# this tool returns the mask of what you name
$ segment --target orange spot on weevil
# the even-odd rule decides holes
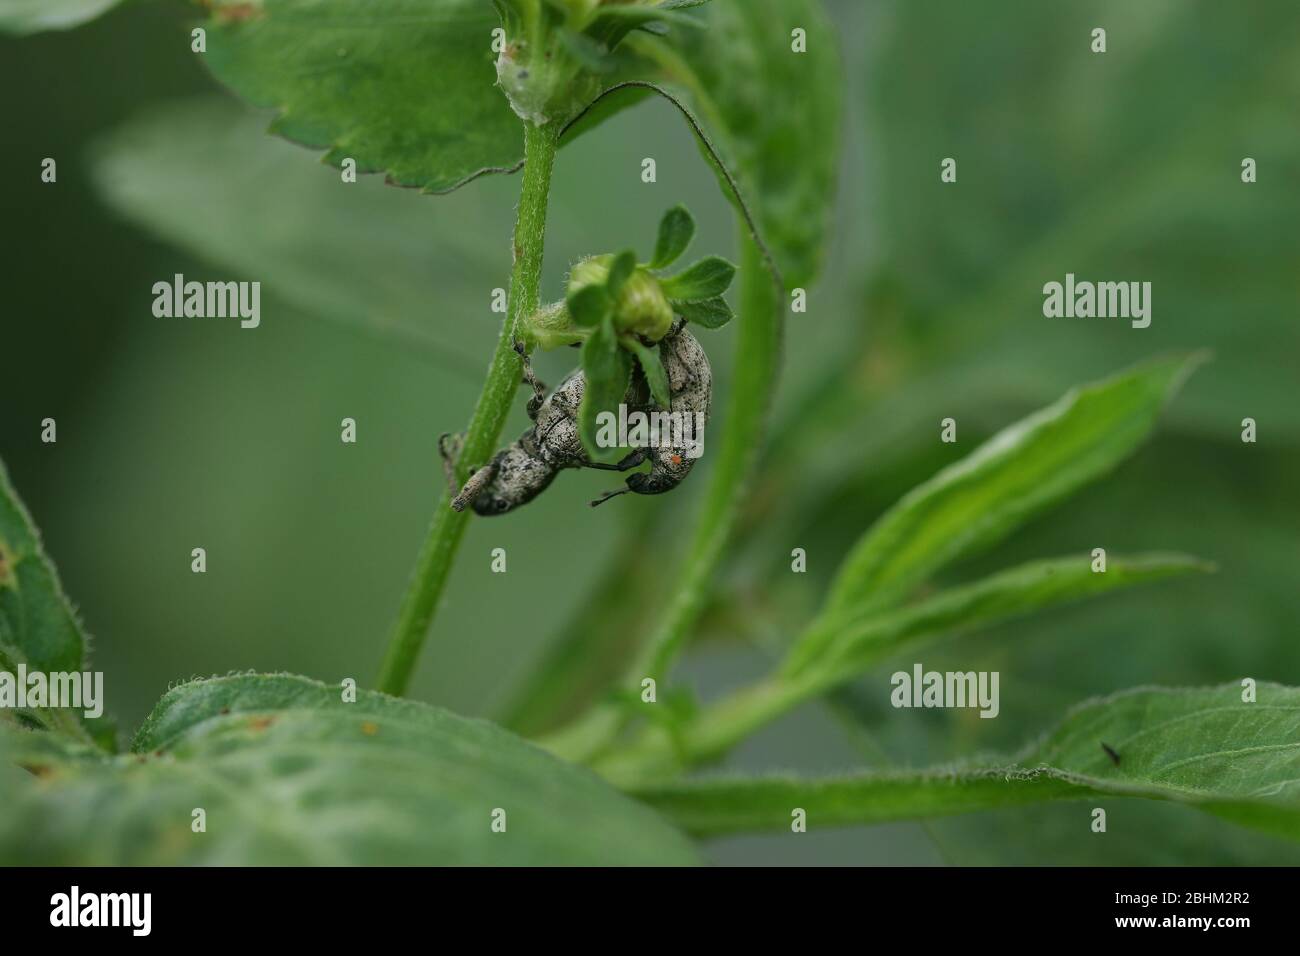
[[[677,454],[672,454],[670,458],[671,463],[676,466],[681,465],[683,460],[681,455]]]

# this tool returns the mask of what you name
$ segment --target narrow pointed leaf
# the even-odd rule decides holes
[[[655,249],[650,268],[662,269],[676,261],[687,249],[695,233],[695,223],[689,211],[681,204],[669,210],[663,217],[659,225]]]
[[[878,520],[849,553],[833,581],[826,610],[837,613],[857,607],[881,607],[897,601],[911,587],[955,559],[988,548],[1039,513],[1111,470],[1148,438],[1163,407],[1204,356],[1182,354],[1146,362],[1100,382],[1071,390],[1059,401],[998,433],[963,459],[912,490]]]
[[[616,256],[610,265],[606,288],[610,298],[616,298],[629,278],[631,277],[637,266],[637,259],[635,253],[630,250],[626,250]]]
[[[569,314],[577,325],[585,327],[593,327],[599,325],[609,314],[612,305],[612,301],[605,287],[597,285],[589,285],[581,288],[569,296],[566,301]]]
[[[671,412],[671,392],[666,371],[661,360],[658,345],[649,348],[633,336],[623,337],[624,346],[635,355],[644,373],[654,399],[661,409]]]
[[[675,300],[671,301],[674,312],[693,324],[710,329],[721,328],[734,317],[730,307],[722,296],[695,301]]]
[[[997,573],[976,583],[943,591],[907,607],[877,611],[863,610],[826,615],[816,621],[793,648],[783,671],[789,675],[817,674],[823,685],[842,684],[879,660],[921,640],[978,629],[989,624],[1093,596],[1167,578],[1212,570],[1210,565],[1184,554],[1110,555],[1105,572],[1093,572],[1091,555],[1083,555],[1036,561]]]
[[[668,298],[674,300],[704,300],[722,295],[730,285],[735,273],[735,265],[718,256],[710,256],[698,261],[679,274],[661,280],[663,291]]]
[[[1232,683],[1220,687],[1188,689],[1142,688],[1091,701],[1073,710],[1051,734],[1006,764],[968,765],[919,771],[882,771],[837,778],[802,780],[787,777],[696,780],[642,788],[636,794],[689,832],[701,835],[790,828],[792,807],[806,810],[808,829],[920,819],[1062,799],[1136,797],[1185,803],[1234,822],[1300,841],[1300,689],[1265,683],[1258,684],[1255,703],[1242,701],[1242,685]]]
[[[582,350],[582,364],[585,380],[585,387],[579,413],[580,436],[587,454],[593,461],[610,462],[618,458],[618,447],[601,447],[597,442],[598,428],[597,417],[603,410],[617,414],[619,404],[624,400],[630,380],[630,356],[621,347],[610,320],[606,318],[584,344]]]

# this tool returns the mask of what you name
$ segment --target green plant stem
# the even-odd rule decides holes
[[[595,770],[620,787],[633,788],[678,775],[686,768],[719,760],[738,742],[824,688],[809,680],[797,681],[769,678],[741,689],[707,707],[696,719],[689,722],[674,735],[657,726],[647,727],[627,746],[604,753],[591,764]]]
[[[493,454],[521,379],[521,361],[513,347],[520,324],[539,306],[539,291],[549,190],[560,129],[556,123],[540,127],[525,123],[525,158],[513,247],[513,262],[507,316],[456,465],[456,478],[462,484],[473,470],[485,464]],[[398,696],[405,693],[463,535],[469,512],[452,511],[450,493],[444,491],[422,547],[378,676],[377,689]]]
[[[628,675],[638,687],[641,677],[652,676],[663,683],[672,663],[704,607],[708,586],[735,521],[752,468],[761,446],[761,437],[776,377],[780,351],[781,311],[773,282],[754,242],[742,232],[739,330],[730,397],[722,425],[723,445],[711,477],[702,514],[675,586],[668,611]]]
[[[652,677],[662,686],[675,658],[705,605],[707,590],[735,521],[749,476],[761,445],[762,433],[779,363],[782,312],[777,288],[756,243],[742,227],[741,245],[739,325],[730,398],[721,426],[723,435],[701,516],[675,582],[669,590],[673,597],[663,618],[625,675],[625,683],[639,692],[641,679]],[[615,705],[603,705],[541,743],[570,760],[587,761],[609,744],[626,719],[627,711]]]

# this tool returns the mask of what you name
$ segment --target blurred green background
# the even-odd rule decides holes
[[[828,705],[811,705],[748,742],[730,761],[739,768],[826,771],[875,764],[921,765],[1021,745],[1084,697],[1147,683],[1201,685],[1249,676],[1300,685],[1297,578],[1300,348],[1296,222],[1300,220],[1300,8],[1292,2],[921,2],[832,2],[845,73],[841,174],[832,245],[805,315],[791,316],[769,455],[698,642],[679,675],[705,697],[758,675],[809,614],[847,546],[897,496],[1004,425],[1080,383],[1167,349],[1210,346],[1216,353],[1173,404],[1155,440],[1115,474],[952,576],[965,579],[1025,558],[1091,550],[1179,549],[1217,561],[1215,577],[1165,584],[1017,623],[921,654],[926,668],[1001,671],[1002,718],[888,708],[889,665]],[[173,680],[248,668],[371,681],[442,480],[434,441],[467,421],[499,324],[490,293],[507,282],[516,180],[488,177],[449,197],[424,197],[371,180],[347,187],[310,152],[262,134],[267,121],[224,94],[189,49],[189,14],[178,6],[139,4],[71,33],[0,40],[0,85],[5,91],[1,453],[85,619],[119,725],[131,730]],[[591,586],[635,533],[643,558],[627,588],[635,621],[650,622],[704,475],[663,501],[624,497],[597,511],[585,506],[609,476],[566,473],[539,503],[507,518],[472,522],[411,694],[467,714],[499,716],[526,675],[586,607]],[[1064,804],[916,825],[717,842],[709,854],[722,863],[1300,863],[1300,850],[1174,805],[1114,800],[1108,835],[1090,834],[1086,807]],[[634,244],[647,253],[661,212],[684,201],[701,224],[694,251],[734,254],[733,217],[686,129],[667,105],[644,102],[564,149],[556,169],[542,295],[555,299],[574,258]],[[1144,331],[1120,321],[1044,319],[1041,286],[1065,276],[1153,282],[1153,325]],[[151,284],[180,272],[188,278],[262,281],[262,324],[153,318]],[[733,329],[707,338],[723,400]],[[575,358],[568,352],[537,359],[542,379],[557,382]],[[960,444],[939,443],[939,419],[957,417]],[[939,160],[958,159],[957,185],[939,183]],[[1089,53],[1091,27],[1108,29],[1108,53]],[[640,158],[657,157],[658,183],[640,183]],[[806,548],[810,573],[790,574],[789,552]],[[43,157],[57,158],[58,185],[38,181]],[[358,444],[338,441],[343,416],[358,420]],[[208,574],[190,573],[190,549],[207,548]],[[1260,423],[1257,445],[1238,440],[1245,416]],[[44,417],[58,419],[58,444],[39,442]],[[494,547],[507,548],[509,573],[489,572]],[[1258,160],[1259,182],[1240,183],[1244,156]],[[522,397],[508,438],[525,426]]]

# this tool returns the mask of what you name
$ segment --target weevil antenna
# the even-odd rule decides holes
[[[614,497],[631,492],[631,488],[622,488],[606,492],[596,499],[590,502],[591,507],[595,507]]]

